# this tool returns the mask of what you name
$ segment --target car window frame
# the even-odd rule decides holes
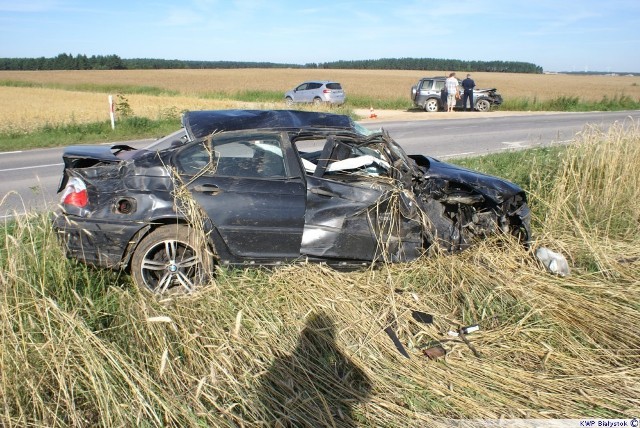
[[[266,132],[246,133],[246,131],[219,134],[220,137],[214,136],[210,138],[193,143],[180,149],[173,157],[173,164],[180,175],[190,176],[233,177],[240,179],[269,179],[282,180],[296,175],[292,171],[287,152],[287,148],[290,144],[285,134],[280,132]],[[243,140],[250,143],[259,141],[274,140],[278,141],[282,156],[282,174],[273,175],[247,174],[226,174],[219,170],[219,160],[215,156],[216,146],[238,142],[242,142]],[[193,150],[200,146],[203,160],[209,158],[207,163],[198,167],[191,167],[187,166],[188,160],[184,158],[188,152]],[[247,157],[247,165],[250,165],[249,159],[254,159]],[[238,171],[242,172],[240,165],[238,165]],[[245,157],[241,156],[235,156],[239,159]],[[274,157],[279,155],[273,153]],[[192,160],[192,162],[197,162],[197,160]],[[264,153],[269,150],[263,150]]]
[[[431,91],[433,87],[435,80],[436,79],[424,79],[421,81],[420,90],[421,91]],[[428,86],[425,86],[425,83],[429,82],[430,82]]]

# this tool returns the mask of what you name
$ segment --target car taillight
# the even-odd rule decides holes
[[[61,200],[62,204],[70,205],[78,207],[83,208],[88,204],[88,195],[85,183],[78,178],[72,177],[68,182],[62,195]]]
[[[325,93],[331,93],[331,90],[329,89],[324,89],[323,92],[323,93],[327,94]]]

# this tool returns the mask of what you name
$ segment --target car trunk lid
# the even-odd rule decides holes
[[[69,178],[68,169],[88,168],[100,163],[112,164],[121,162],[132,157],[136,153],[140,151],[128,145],[96,146],[81,146],[71,146],[64,149],[63,153],[64,171],[58,188],[58,192],[62,191],[65,187]]]

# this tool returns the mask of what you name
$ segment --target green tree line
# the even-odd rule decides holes
[[[470,61],[451,59],[423,58],[388,58],[368,60],[342,60],[333,62],[298,64],[284,64],[268,62],[220,61],[206,61],[151,59],[145,58],[123,59],[116,55],[94,55],[89,57],[81,54],[74,56],[70,54],[63,53],[51,58],[0,58],[0,70],[107,70],[130,69],[219,69],[242,68],[308,68],[331,69],[365,69],[406,70],[454,70],[498,72],[533,73],[543,73],[543,68],[532,63],[508,61]]]
[[[502,72],[525,73],[543,73],[543,68],[532,63],[508,61],[471,61],[452,59],[424,58],[384,58],[373,60],[364,60],[340,61],[321,64],[316,65],[320,68],[335,69],[372,69],[395,70],[461,70],[477,72]]]

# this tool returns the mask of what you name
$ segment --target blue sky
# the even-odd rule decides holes
[[[599,71],[640,72],[640,1],[636,0],[461,0],[453,2],[425,0],[328,0],[320,1],[290,0],[128,0],[0,0],[0,57],[52,57],[61,53],[95,55],[115,54],[123,58],[154,58],[196,60],[260,61],[300,64],[341,60],[416,57],[480,60],[525,61],[541,66],[547,71]]]

